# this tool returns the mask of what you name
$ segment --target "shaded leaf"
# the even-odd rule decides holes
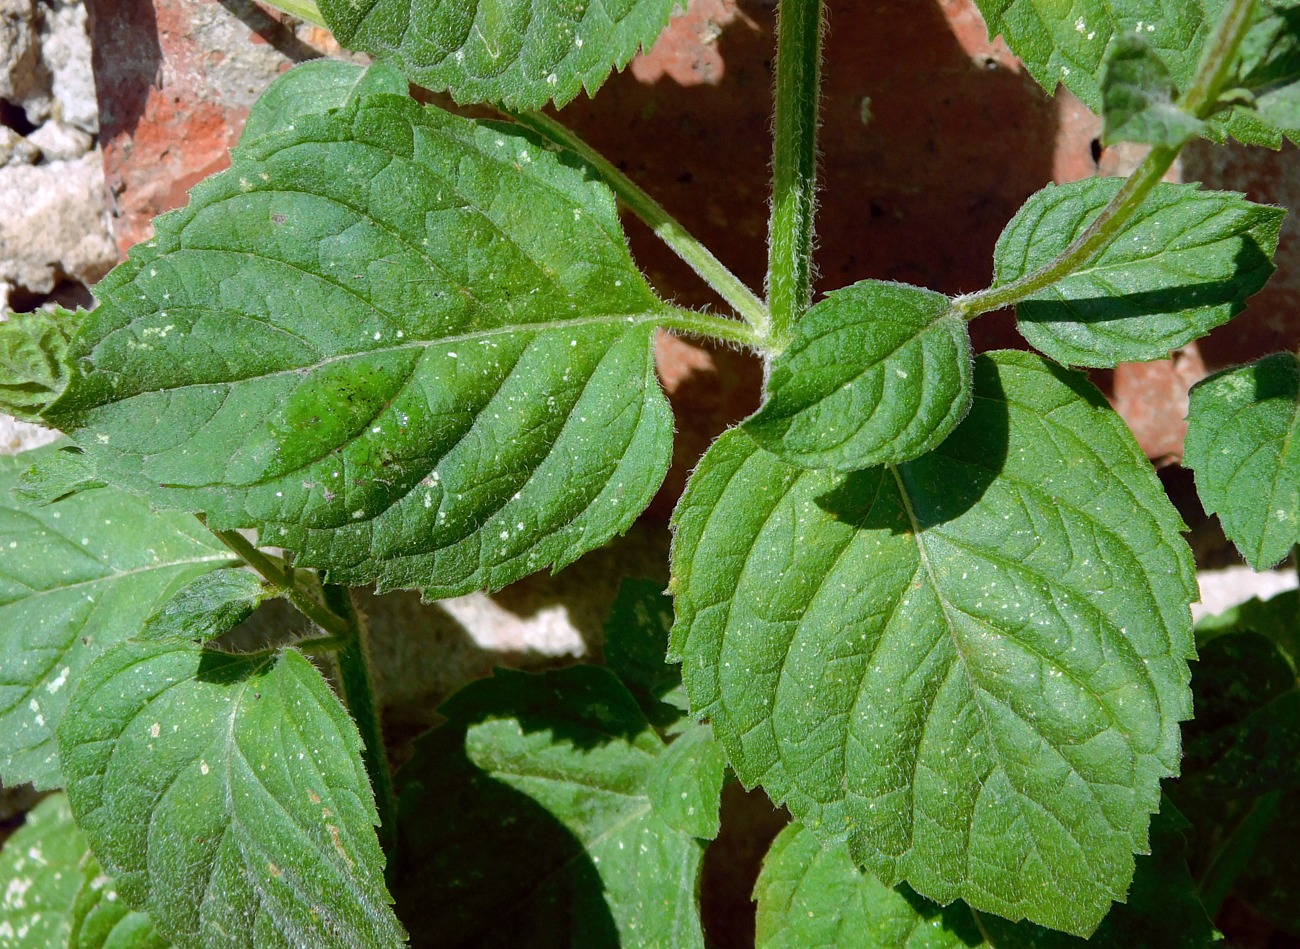
[[[1061,280],[1016,304],[1018,328],[1029,343],[1061,364],[1106,368],[1120,362],[1158,359],[1231,319],[1271,276],[1283,209],[1253,204],[1234,192],[1199,191],[1197,185],[1159,184],[1103,252]],[[1057,257],[1085,229],[1122,186],[1124,178],[1096,178],[1060,186],[1049,185],[1030,198],[1000,236],[995,251],[996,286],[1009,283]]]
[[[386,93],[404,96],[408,90],[407,80],[398,71],[382,66],[367,67],[332,59],[318,59],[298,64],[278,77],[264,90],[251,109],[240,139],[241,146],[273,132],[291,130],[297,119],[342,108],[366,96]]]
[[[1300,452],[1293,451],[1300,426],[1300,365],[1292,353],[1277,353],[1246,366],[1222,371],[1198,383],[1191,391],[1184,463],[1194,471],[1197,490],[1207,513],[1217,514],[1224,531],[1252,569],[1268,569],[1283,559],[1300,539]]]
[[[955,428],[970,407],[971,349],[966,325],[943,294],[895,283],[864,281],[827,295],[799,321],[790,347],[772,362],[765,404],[743,427],[763,447],[796,464],[847,471],[911,459],[933,448]]]
[[[142,640],[175,640],[205,642],[225,634],[250,617],[264,600],[277,594],[254,573],[240,569],[226,569],[201,576],[181,589],[160,609],[148,618],[136,638]]]
[[[1203,130],[1205,123],[1177,106],[1178,91],[1162,60],[1141,35],[1135,33],[1118,38],[1107,52],[1102,85],[1103,109],[1103,143],[1126,141],[1176,148]]]
[[[1300,676],[1300,628],[1297,628],[1296,618],[1300,616],[1300,591],[1294,589],[1281,592],[1266,600],[1253,598],[1217,614],[1202,617],[1196,624],[1197,645],[1203,645],[1218,635],[1230,632],[1250,631],[1258,633],[1274,643],[1287,663]]]
[[[375,94],[337,113],[301,117],[293,129],[240,147],[230,170],[196,187],[189,208],[158,220],[156,239],[140,247],[97,288],[102,301],[77,336],[76,354],[85,367],[53,415],[95,459],[100,477],[142,493],[158,506],[206,511],[212,527],[258,527],[261,540],[298,551],[298,564],[325,568],[340,584],[378,581],[381,588],[423,587],[431,598],[498,587],[549,565],[562,566],[630,526],[662,481],[671,450],[671,415],[653,372],[654,323],[664,311],[632,264],[609,191],[522,134],[461,119],[403,97]]]
[[[1226,95],[1224,105],[1230,109],[1226,115],[1219,115],[1211,128],[1211,137],[1221,142],[1227,134],[1243,143],[1280,149],[1284,137],[1294,140],[1300,130],[1300,24],[1300,10],[1293,5],[1262,0],[1256,4],[1254,22],[1243,41],[1236,66],[1235,82]]]
[[[1071,0],[975,0],[987,24],[990,37],[1001,34],[1037,82],[1052,93],[1060,82],[1076,94],[1094,113],[1102,114],[1101,67],[1111,39],[1126,33],[1139,33],[1165,64],[1176,86],[1185,89],[1192,79],[1205,44],[1223,7],[1223,0]]]
[[[671,742],[655,764],[648,778],[647,793],[657,815],[672,828],[695,837],[711,840],[717,836],[720,826],[720,800],[727,762],[724,750],[714,739],[710,727],[697,724],[688,728]]]
[[[1123,422],[1083,378],[1026,353],[999,353],[976,360],[974,404],[966,420],[937,450],[908,464],[843,475],[786,465],[736,429],[718,440],[698,466],[675,516],[674,575],[677,615],[670,656],[681,661],[693,713],[708,718],[743,783],[760,784],[826,841],[847,839],[854,857],[890,884],[903,880],[933,900],[963,898],[980,909],[1086,935],[1129,887],[1134,853],[1146,850],[1147,816],[1158,807],[1159,781],[1179,768],[1179,721],[1191,715],[1187,660],[1193,654],[1189,606],[1196,589],[1180,521]]]
[[[43,411],[66,387],[70,371],[68,359],[68,342],[83,314],[55,308],[20,314],[10,313],[0,324],[0,411],[28,421],[41,422]]]
[[[147,911],[162,933],[183,944],[266,948],[303,946],[395,947],[405,944],[382,879],[383,858],[374,830],[377,817],[361,757],[357,729],[318,671],[297,651],[234,657],[189,644],[127,642],[103,654],[84,675],[58,733],[73,813],[127,905]]]
[[[647,785],[665,749],[631,696],[607,669],[580,666],[538,676],[497,670],[493,678],[466,686],[441,708],[449,722],[417,741],[415,757],[398,773],[402,839],[395,883],[399,907],[410,930],[441,946],[516,946],[523,932],[538,947],[702,946],[697,897],[702,843],[671,828],[653,809]]]
[[[332,33],[345,48],[359,50],[400,68],[414,83],[436,91],[448,90],[459,103],[492,102],[516,109],[536,109],[551,101],[561,107],[582,92],[595,93],[614,68],[621,69],[643,47],[648,48],[667,24],[679,0],[591,0],[566,4],[537,0],[465,0],[456,4],[435,0],[320,0],[319,7]]]
[[[28,781],[44,789],[63,784],[54,736],[72,690],[94,657],[112,644],[135,634],[149,615],[192,579],[232,563],[233,556],[191,516],[155,514],[140,499],[114,489],[88,490],[47,506],[31,507],[7,500],[17,472],[33,460],[38,464],[61,453],[50,446],[0,460],[0,658],[0,780],[8,786]]]
[[[11,493],[16,504],[37,507],[56,502],[83,490],[105,487],[105,483],[96,478],[93,464],[78,447],[59,444],[57,450],[47,452],[34,459],[31,452],[23,456],[24,461],[32,462],[19,472]]]
[[[604,626],[604,656],[607,667],[614,672],[636,699],[649,720],[658,727],[669,727],[679,720],[686,706],[679,668],[666,662],[669,634],[673,621],[672,599],[665,594],[663,581],[626,577],[621,583],[613,606]]]
[[[1300,937],[1300,902],[1295,897],[1300,888],[1300,791],[1292,791],[1281,798],[1274,817],[1262,833],[1253,854],[1236,881],[1233,892],[1256,912],[1292,936]]]

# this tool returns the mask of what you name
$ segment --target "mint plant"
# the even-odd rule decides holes
[[[1256,911],[1294,931],[1294,850],[1297,637],[1293,606],[1257,604],[1193,631],[1194,566],[1179,517],[1121,419],[1077,368],[1160,358],[1230,320],[1271,274],[1283,211],[1162,179],[1191,137],[1275,146],[1300,131],[1297,9],[1291,0],[1142,1],[1069,8],[1026,0],[982,0],[983,14],[1049,91],[1062,82],[1104,117],[1106,136],[1152,146],[1133,176],[1048,187],[1029,199],[996,244],[991,287],[962,297],[868,278],[812,301],[822,3],[779,2],[769,269],[763,295],[746,286],[646,193],[541,107],[593,92],[668,23],[675,0],[587,3],[285,2],[375,61],[369,68],[322,60],[289,71],[258,100],[227,170],[207,180],[97,287],[95,310],[22,315],[0,325],[0,407],[66,433],[67,442],[4,462],[0,542],[0,780],[54,791],[0,855],[8,876],[0,939],[74,946],[398,946],[406,943],[706,946],[699,902],[700,872],[728,773],[790,811],[756,886],[759,945],[1208,945],[1213,919],[1234,886],[1251,890]],[[763,407],[717,440],[700,461],[674,516],[670,600],[651,582],[627,579],[606,630],[606,667],[496,676],[463,689],[395,775],[389,768],[353,584],[449,597],[561,568],[629,528],[657,491],[669,464],[673,417],[653,371],[657,329],[747,348],[766,368]],[[1286,353],[1209,379],[1193,393],[1187,454],[1203,496],[1252,566],[1271,566],[1300,541],[1300,475],[1291,445],[1300,403],[1300,369]],[[637,268],[620,227],[618,205],[641,218],[735,310],[722,316],[668,304]],[[269,598],[285,598],[313,624],[308,636],[239,652],[224,637]],[[973,354],[968,323],[1007,306],[1032,350]],[[412,98],[410,82],[500,112],[496,120],[465,117]]]

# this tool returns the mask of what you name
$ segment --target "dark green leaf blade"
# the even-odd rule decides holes
[[[44,789],[63,784],[54,737],[71,691],[93,658],[108,646],[135,634],[148,616],[191,580],[230,564],[234,557],[191,516],[154,514],[140,499],[114,489],[88,490],[48,506],[32,507],[7,500],[17,473],[27,465],[59,454],[52,446],[0,460],[0,650],[0,782],[11,785],[29,781]]]
[[[1191,391],[1185,453],[1186,464],[1194,470],[1197,490],[1207,512],[1217,514],[1226,534],[1252,569],[1265,570],[1280,562],[1300,539],[1300,452],[1295,451],[1300,422],[1300,367],[1294,354],[1278,353],[1246,366],[1226,370],[1198,383]]]
[[[1103,109],[1103,143],[1126,141],[1177,148],[1204,129],[1205,123],[1177,106],[1178,91],[1164,63],[1139,33],[1119,37],[1107,52],[1102,85]]]
[[[238,657],[206,650],[191,644],[126,642],[103,654],[84,676],[58,734],[74,815],[127,905],[148,911],[162,933],[183,944],[266,948],[298,946],[396,947],[405,944],[382,879],[383,857],[373,828],[378,819],[360,755],[360,737],[340,702],[312,664],[296,651]]]
[[[70,372],[67,353],[69,340],[83,315],[58,308],[19,314],[9,314],[0,324],[0,411],[28,421],[41,422],[43,410],[60,395],[66,386]]]
[[[674,829],[698,838],[710,840],[716,837],[720,828],[720,800],[727,762],[724,749],[716,742],[708,725],[694,724],[676,737],[661,755],[649,775],[647,787],[648,796],[658,816]]]
[[[1051,93],[1060,82],[1072,91],[1095,113],[1102,113],[1102,96],[1099,82],[1104,55],[1113,38],[1128,33],[1139,33],[1159,55],[1179,88],[1186,88],[1194,75],[1203,47],[1223,5],[1222,0],[1076,0],[1066,3],[1056,0],[976,0],[991,36],[1002,35],[1036,81]]]
[[[867,280],[832,293],[809,310],[796,327],[794,341],[772,363],[765,404],[743,427],[765,448],[796,464],[847,471],[909,460],[935,447],[956,427],[970,406],[971,349],[966,325],[945,295],[901,284]]]
[[[680,0],[594,0],[564,5],[540,0],[471,0],[449,4],[434,0],[323,0],[318,5],[331,31],[344,47],[365,52],[382,62],[395,64],[416,84],[438,91],[446,90],[460,103],[489,102],[515,109],[537,109],[551,101],[560,108],[584,90],[593,94],[605,81],[612,69],[621,69],[643,47],[648,48],[662,31]]]
[[[677,615],[670,656],[680,659],[693,713],[708,718],[743,783],[760,784],[826,841],[847,838],[855,857],[888,883],[903,880],[934,900],[964,899],[980,909],[1087,934],[1129,886],[1135,853],[1146,849],[1147,816],[1158,807],[1159,781],[1179,768],[1179,721],[1190,715],[1187,659],[1193,655],[1189,606],[1196,589],[1180,522],[1123,422],[1083,378],[1026,353],[999,353],[976,361],[974,406],[964,423],[935,451],[903,466],[842,475],[785,465],[739,430],[723,436],[700,463],[675,516],[674,575]]]
[[[671,451],[671,415],[655,376],[652,347],[655,324],[664,311],[632,263],[609,191],[523,135],[418,106],[408,98],[375,94],[340,112],[302,117],[292,130],[241,147],[230,170],[196,187],[189,208],[158,221],[157,236],[100,284],[101,302],[75,343],[86,368],[59,403],[56,420],[95,458],[99,477],[143,493],[156,505],[206,511],[214,528],[258,527],[262,541],[296,550],[300,564],[325,568],[337,581],[423,588],[431,598],[497,587],[550,565],[560,567],[627,528],[659,488]]]
[[[1037,349],[1064,365],[1113,368],[1118,362],[1156,360],[1231,319],[1271,276],[1283,209],[1250,203],[1236,193],[1202,191],[1195,185],[1160,184],[1109,246],[1091,261],[1062,280],[1016,304],[1019,332]],[[1083,231],[1122,186],[1123,178],[1097,178],[1043,189],[1030,198],[1002,234],[995,249],[995,286],[1009,283],[1055,258]]]
[[[240,138],[241,146],[270,133],[291,129],[297,119],[344,107],[353,101],[369,95],[388,94],[405,95],[409,89],[405,79],[398,71],[382,66],[367,67],[332,59],[317,59],[296,65],[271,83],[253,105]]]
[[[698,912],[698,880],[703,850],[699,841],[670,827],[656,814],[646,789],[652,770],[662,758],[664,747],[628,692],[607,669],[582,665],[540,676],[498,670],[493,678],[469,685],[441,708],[449,722],[419,740],[414,758],[397,774],[403,833],[395,886],[399,909],[412,932],[437,932],[441,946],[515,946],[524,932],[543,946],[646,946],[703,947]]]
[[[614,604],[604,625],[604,656],[607,666],[633,695],[651,723],[661,728],[669,728],[679,721],[687,706],[678,668],[666,662],[669,635],[673,622],[672,600],[664,592],[665,582],[640,578],[625,578],[621,583]]]
[[[178,591],[175,596],[149,617],[135,638],[142,640],[163,640],[168,639],[203,643],[223,635],[251,616],[262,602],[276,594],[254,573],[241,569],[226,569],[201,576]]]

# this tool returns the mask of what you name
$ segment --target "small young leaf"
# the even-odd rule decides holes
[[[727,761],[723,748],[714,740],[711,729],[707,725],[695,724],[688,728],[672,742],[660,756],[649,775],[647,791],[656,814],[675,830],[703,839],[715,839],[720,827],[720,799]]]
[[[405,944],[382,879],[383,857],[373,828],[378,819],[360,754],[360,737],[340,702],[310,661],[291,649],[275,655],[231,656],[189,644],[126,642],[104,653],[85,674],[58,732],[73,813],[127,905],[148,911],[161,932],[182,944],[268,948],[301,946],[396,947]]]
[[[0,884],[5,888],[0,900],[0,947],[7,949],[68,946],[72,931],[71,910],[78,891],[81,862],[86,855],[85,838],[73,822],[66,798],[62,795],[53,795],[43,800],[27,814],[25,823],[6,842],[0,854]]]
[[[203,643],[225,634],[249,617],[263,601],[275,594],[256,574],[240,569],[224,569],[199,577],[180,590],[160,609],[148,618],[135,638],[142,640],[177,640]]]
[[[1098,115],[1103,111],[1099,80],[1105,53],[1114,36],[1139,33],[1161,58],[1178,88],[1185,88],[1191,82],[1205,44],[1222,8],[1222,0],[1077,0],[1066,5],[1057,0],[975,0],[987,24],[990,37],[1000,34],[1036,81],[1050,93],[1061,82]]]
[[[70,372],[67,353],[69,340],[83,315],[57,308],[20,314],[11,314],[0,323],[0,411],[28,421],[41,422],[43,409],[57,398],[66,386]]]
[[[440,709],[450,720],[417,742],[415,757],[398,773],[402,838],[395,887],[399,907],[411,932],[437,933],[439,946],[516,946],[522,933],[544,935],[547,946],[642,946],[703,947],[697,904],[702,843],[666,824],[650,801],[648,783],[665,750],[630,694],[606,668],[579,666],[539,676],[498,670],[493,678],[467,686]]]
[[[1225,370],[1197,384],[1191,392],[1184,461],[1194,471],[1197,490],[1206,511],[1218,515],[1225,533],[1251,567],[1257,570],[1269,569],[1283,559],[1300,539],[1300,452],[1295,451],[1300,424],[1300,365],[1291,353],[1277,353],[1246,366]]]
[[[1062,364],[1111,368],[1119,362],[1158,359],[1232,318],[1269,278],[1284,210],[1255,204],[1235,193],[1202,191],[1195,185],[1159,184],[1113,242],[1081,269],[1017,304],[1018,327],[1027,342]],[[1055,258],[1080,234],[1122,186],[1123,178],[1096,178],[1043,189],[1029,199],[1001,235],[995,250],[996,286],[1009,283]]]
[[[400,72],[385,66],[366,67],[333,59],[318,59],[296,65],[271,83],[253,105],[240,138],[240,148],[272,132],[291,130],[297,119],[342,108],[354,101],[369,95],[385,94],[407,95],[408,83]]]
[[[1103,106],[1103,143],[1126,141],[1177,148],[1204,129],[1205,123],[1176,106],[1178,92],[1164,63],[1142,35],[1135,33],[1118,38],[1108,49],[1102,84]]]
[[[609,190],[523,134],[421,107],[407,97],[370,95],[337,112],[300,117],[293,128],[240,147],[230,170],[195,187],[189,208],[158,220],[157,235],[97,287],[101,300],[74,342],[82,369],[51,416],[94,457],[100,477],[143,494],[159,507],[206,511],[215,528],[258,527],[262,541],[300,551],[299,564],[327,569],[340,584],[378,581],[381,589],[423,587],[430,598],[496,588],[550,565],[563,566],[627,528],[658,490],[671,453],[671,414],[656,379],[652,349],[655,324],[664,310],[632,263]]]
[[[608,668],[615,673],[635,698],[651,723],[662,728],[670,727],[681,718],[686,706],[679,668],[666,662],[669,634],[673,621],[672,599],[665,594],[663,581],[627,577],[621,582],[615,602],[604,625],[604,657]]]
[[[96,859],[87,852],[83,858],[80,885],[72,907],[72,936],[68,949],[170,949],[171,943],[158,932],[148,914],[132,909],[119,899],[115,885]]]
[[[146,617],[192,579],[230,564],[234,557],[191,516],[155,514],[137,498],[114,489],[89,490],[45,507],[31,507],[7,501],[16,473],[35,458],[37,464],[61,453],[52,446],[0,460],[0,611],[0,781],[9,786],[28,781],[43,789],[63,784],[53,736],[73,688],[93,658],[110,645],[137,633]]]
[[[913,459],[936,446],[955,428],[970,407],[971,349],[966,325],[943,294],[895,283],[864,281],[832,293],[809,310],[797,326],[791,346],[772,362],[766,403],[743,427],[763,447],[796,464],[847,471]]]
[[[999,353],[976,360],[974,404],[964,423],[934,451],[908,464],[847,474],[797,468],[764,451],[740,429],[724,435],[700,462],[676,514],[673,568],[677,615],[670,656],[680,659],[693,713],[708,718],[743,783],[760,784],[825,841],[847,839],[853,856],[890,884],[904,880],[933,900],[965,899],[979,909],[1087,935],[1129,887],[1134,853],[1146,850],[1148,817],[1159,805],[1159,781],[1179,769],[1179,721],[1191,715],[1187,660],[1193,653],[1189,605],[1197,590],[1181,523],[1123,422],[1083,378],[1027,353]]]
[[[1210,136],[1220,141],[1228,134],[1245,144],[1254,144],[1279,149],[1285,137],[1295,140],[1300,132],[1300,49],[1300,10],[1293,5],[1263,1],[1256,4],[1255,21],[1244,40],[1239,54],[1235,84],[1229,91],[1231,110],[1226,116],[1217,117]]]
[[[368,53],[376,59],[399,67],[414,83],[436,91],[448,90],[458,103],[490,102],[514,109],[538,109],[551,100],[560,108],[584,90],[593,95],[614,68],[621,69],[642,47],[648,48],[663,30],[679,0],[613,0],[560,4],[545,0],[463,0],[454,4],[433,0],[320,0],[319,7],[330,29],[343,47]]]
[[[56,502],[84,490],[105,487],[105,483],[96,478],[93,463],[75,446],[59,445],[57,450],[45,453],[35,460],[18,475],[11,492],[15,503],[23,506],[38,507]],[[22,456],[28,461],[34,453]]]

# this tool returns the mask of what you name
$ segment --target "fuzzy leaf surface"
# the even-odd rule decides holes
[[[17,504],[32,507],[38,507],[58,501],[84,490],[107,486],[95,476],[93,465],[78,448],[58,442],[55,450],[41,453],[29,452],[22,456],[27,466],[20,471],[9,493]]]
[[[1179,108],[1176,102],[1178,92],[1164,63],[1139,33],[1119,37],[1108,51],[1103,79],[1103,141],[1107,144],[1124,141],[1177,147],[1204,128],[1205,123]]]
[[[140,247],[97,288],[102,300],[73,344],[85,368],[50,416],[94,457],[99,477],[146,495],[155,505],[205,511],[213,528],[258,527],[262,542],[296,550],[299,564],[324,568],[340,583],[378,582],[381,588],[422,587],[433,598],[500,586],[547,566],[563,566],[628,527],[661,483],[671,452],[671,414],[653,371],[653,325],[664,311],[631,261],[609,191],[529,139],[502,126],[480,124],[392,95],[372,95],[339,112],[301,117],[291,129],[239,148],[231,169],[195,188],[189,208],[158,220],[156,239]]]
[[[321,0],[319,8],[332,32],[345,48],[366,52],[379,61],[397,66],[415,83],[430,89],[449,91],[457,103],[490,102],[516,109],[538,109],[550,101],[560,108],[583,91],[594,94],[614,68],[621,69],[642,47],[648,49],[664,28],[679,0],[585,0],[564,4],[543,0],[466,0],[454,4],[431,0]]]
[[[1204,45],[1221,12],[1224,0],[975,0],[986,22],[990,38],[1000,34],[1037,82],[1051,93],[1060,82],[1077,95],[1094,113],[1102,113],[1101,68],[1108,45],[1115,36],[1136,32],[1159,54],[1178,88],[1185,89],[1194,75]]]
[[[270,133],[290,129],[298,119],[343,108],[353,101],[371,95],[386,93],[404,96],[408,90],[408,83],[398,71],[383,66],[367,67],[332,59],[317,59],[296,65],[273,81],[256,101],[251,109],[240,139],[241,146]]]
[[[59,308],[19,314],[10,314],[0,324],[0,411],[28,421],[40,421],[42,410],[64,390],[70,371],[67,355],[69,339],[74,332],[81,315]]]
[[[144,640],[158,640],[167,639],[204,642],[221,636],[251,616],[261,603],[275,594],[255,573],[240,569],[226,569],[203,575],[179,590],[174,597],[148,618],[136,638]]]
[[[25,949],[37,946],[68,947],[72,931],[71,911],[80,879],[80,863],[86,854],[86,839],[73,822],[66,798],[62,795],[53,795],[44,799],[26,815],[25,823],[10,836],[0,853],[0,880],[6,889],[0,899],[0,946],[4,949]]]
[[[147,913],[132,909],[119,899],[116,887],[94,856],[87,852],[82,860],[80,885],[72,909],[72,938],[68,949],[170,949],[172,943],[160,934]]]
[[[140,499],[119,490],[104,488],[86,491],[46,506],[29,506],[10,500],[10,489],[23,466],[59,453],[50,446],[16,456],[0,457],[0,604],[0,781],[10,786],[28,781],[43,789],[63,785],[54,733],[67,705],[69,694],[95,656],[111,645],[135,634],[149,615],[193,579],[233,563],[233,556],[190,515],[155,514]]]
[[[707,725],[696,724],[687,728],[670,743],[655,765],[648,779],[648,795],[658,816],[673,829],[701,839],[712,840],[720,830],[720,800],[727,762],[725,753]]]
[[[383,882],[383,858],[374,829],[377,817],[362,761],[357,729],[319,672],[297,651],[240,657],[207,650],[192,644],[127,642],[103,654],[84,676],[58,734],[75,818],[128,906],[147,911],[163,934],[184,945],[270,949],[304,946],[397,947],[405,944]]]
[[[1300,430],[1300,365],[1292,353],[1277,353],[1248,365],[1223,371],[1197,384],[1191,392],[1185,452],[1185,463],[1194,470],[1197,490],[1206,511],[1218,515],[1224,531],[1253,570],[1269,569],[1283,559],[1300,539],[1300,446],[1295,439]]]
[[[1237,193],[1199,190],[1196,185],[1159,184],[1108,247],[1085,266],[1017,304],[1017,326],[1027,342],[1062,364],[1109,368],[1122,361],[1143,361],[1164,358],[1172,351],[1231,319],[1271,276],[1283,209],[1253,204]],[[1092,221],[1124,183],[1122,178],[1096,178],[1060,186],[1049,185],[1030,198],[1003,232],[995,248],[995,286],[1011,282],[1057,257]]]
[[[1135,852],[1145,851],[1148,816],[1158,808],[1160,779],[1178,772],[1179,721],[1191,715],[1187,661],[1193,654],[1189,605],[1197,590],[1179,519],[1123,422],[1085,379],[1031,354],[1003,352],[976,359],[974,404],[964,423],[934,451],[912,462],[845,475],[790,466],[735,429],[715,443],[696,470],[675,516],[673,571],[677,614],[670,657],[681,661],[693,714],[708,718],[743,783],[761,785],[825,841],[847,840],[854,857],[888,883],[903,881],[940,903],[961,897],[978,909],[1087,935],[1129,886]]]
[[[665,749],[633,698],[609,670],[582,665],[538,676],[502,670],[457,692],[441,709],[449,721],[418,741],[414,757],[398,774],[402,834],[396,886],[399,907],[411,932],[437,932],[440,946],[517,946],[523,932],[547,946],[593,947],[643,946],[703,947],[697,901],[703,848],[700,841],[667,825],[652,805],[647,784]]]
[[[830,294],[809,310],[796,326],[793,342],[772,364],[766,403],[743,427],[765,448],[796,464],[847,471],[912,459],[938,445],[956,426],[970,406],[971,348],[966,325],[945,295],[902,284],[866,280]]]

